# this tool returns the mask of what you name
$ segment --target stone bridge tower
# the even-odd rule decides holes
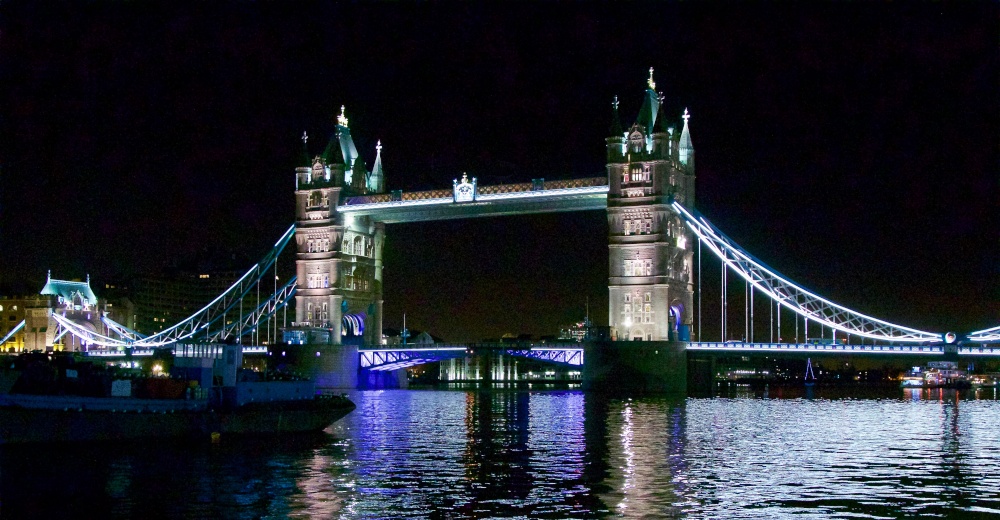
[[[377,344],[381,342],[383,297],[382,286],[382,252],[385,235],[384,223],[375,222],[369,217],[346,217],[336,210],[345,197],[378,192],[385,188],[381,162],[381,143],[376,148],[376,156],[372,172],[368,171],[354,144],[343,107],[336,126],[323,154],[310,159],[306,145],[302,162],[309,165],[296,168],[296,228],[295,233],[297,282],[295,321],[285,332],[285,340],[293,343],[316,344]],[[307,137],[303,134],[303,142],[307,145]]]
[[[617,96],[614,101],[611,136],[606,139],[607,149],[609,245],[609,323],[613,339],[655,341],[688,340],[692,321],[693,299],[692,268],[694,237],[669,205],[672,198],[691,208],[694,204],[694,152],[688,126],[689,112],[684,111],[682,129],[678,134],[662,112],[663,96],[656,92],[652,67],[642,106],[634,124],[624,131],[619,120]]]

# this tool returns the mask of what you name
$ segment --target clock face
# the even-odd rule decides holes
[[[464,195],[468,195],[471,194],[472,190],[471,186],[467,185],[463,185],[459,187],[459,192]]]

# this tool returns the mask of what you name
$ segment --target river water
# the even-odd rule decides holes
[[[0,518],[428,518],[913,518],[1000,518],[1000,403],[996,390],[890,390],[867,396],[824,389],[737,390],[714,398],[606,397],[574,390],[394,390],[351,393],[359,408],[321,434],[270,439],[223,438],[218,444],[165,442],[44,447],[6,447],[0,450]]]

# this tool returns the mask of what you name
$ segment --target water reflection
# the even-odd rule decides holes
[[[761,388],[738,387],[714,398],[611,397],[572,391],[367,391],[352,394],[359,409],[318,436],[225,440],[220,445],[159,442],[51,447],[6,447],[0,450],[0,518],[64,517],[84,511],[99,517],[242,518],[761,518],[902,518],[916,516],[973,518],[977,515],[1000,515],[1000,406],[995,389],[972,390],[918,389],[883,391],[864,396],[843,389]]]

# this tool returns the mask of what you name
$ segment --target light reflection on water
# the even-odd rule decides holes
[[[84,511],[103,517],[242,518],[785,518],[901,518],[928,515],[944,519],[1000,515],[1000,405],[995,388],[976,391],[926,390],[889,391],[860,398],[831,390],[769,389],[736,388],[724,397],[675,399],[662,397],[611,398],[574,391],[370,391],[351,394],[359,409],[320,435],[267,440],[225,440],[219,446],[156,442],[121,446],[7,447],[0,451],[0,518],[33,518],[71,515]]]

